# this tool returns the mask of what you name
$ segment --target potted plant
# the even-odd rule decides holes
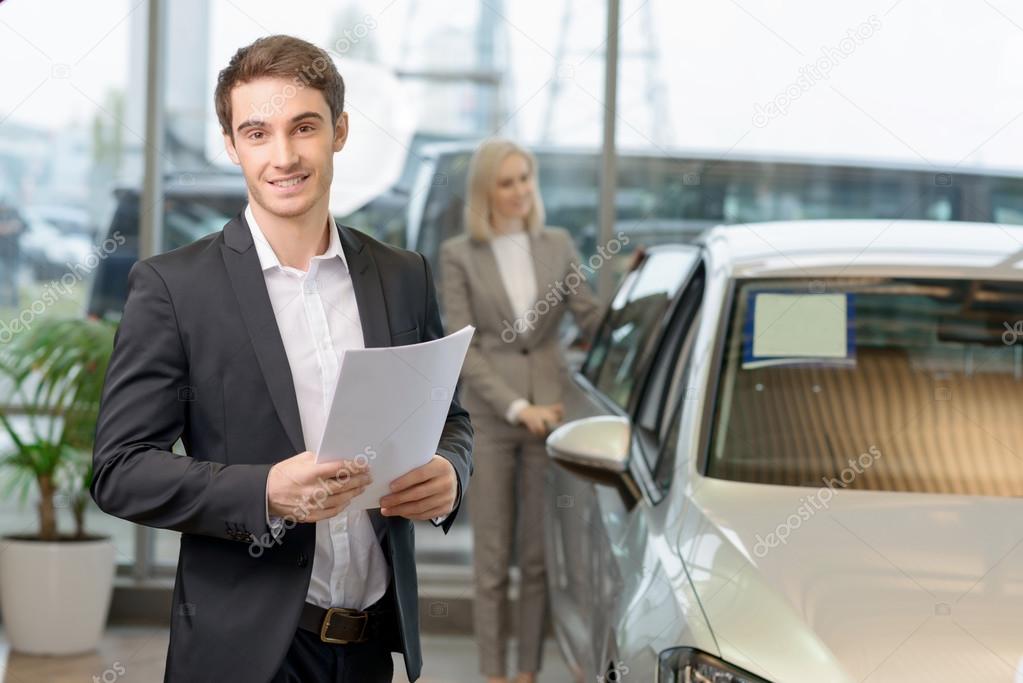
[[[23,502],[33,490],[38,494],[38,533],[0,537],[0,611],[8,639],[15,650],[35,654],[71,654],[94,649],[102,635],[109,606],[115,567],[115,550],[110,538],[85,533],[84,518],[91,475],[91,454],[102,386],[113,342],[114,325],[97,319],[51,319],[39,321],[0,348],[0,370],[10,383],[14,394],[5,401],[16,405],[28,424],[16,429],[17,418],[0,411],[0,425],[14,446],[0,456],[0,473],[9,478],[3,494],[18,494]],[[58,532],[57,509],[68,505],[72,508],[75,530],[71,535]]]

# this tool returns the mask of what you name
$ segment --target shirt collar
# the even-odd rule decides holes
[[[250,205],[246,205],[244,215],[252,236],[261,267],[263,271],[274,268],[284,268],[262,230],[257,223]],[[337,226],[332,215],[328,212],[329,243],[326,251],[322,254],[313,256],[313,260],[326,260],[336,257],[340,259],[347,271],[347,262],[341,245]]]

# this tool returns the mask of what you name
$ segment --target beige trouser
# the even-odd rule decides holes
[[[473,525],[475,586],[474,625],[480,658],[480,672],[486,676],[506,676],[506,657],[509,615],[509,569],[512,563],[513,539],[521,579],[517,615],[518,671],[526,674],[540,670],[547,601],[545,573],[543,520],[548,459],[542,438],[532,436],[524,427],[511,425],[492,416],[473,418],[475,431],[474,470],[470,494],[470,513]]]

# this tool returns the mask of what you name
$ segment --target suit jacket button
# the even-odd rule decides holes
[[[529,355],[529,349],[524,348],[522,349],[521,350],[521,354],[524,355]]]
[[[305,567],[308,563],[307,556],[303,553],[299,553],[297,560],[297,565],[300,567]]]

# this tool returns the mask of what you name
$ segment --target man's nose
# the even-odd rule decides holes
[[[276,167],[283,168],[290,168],[295,165],[298,157],[290,136],[285,135],[283,136],[278,136],[273,145],[272,162]]]

